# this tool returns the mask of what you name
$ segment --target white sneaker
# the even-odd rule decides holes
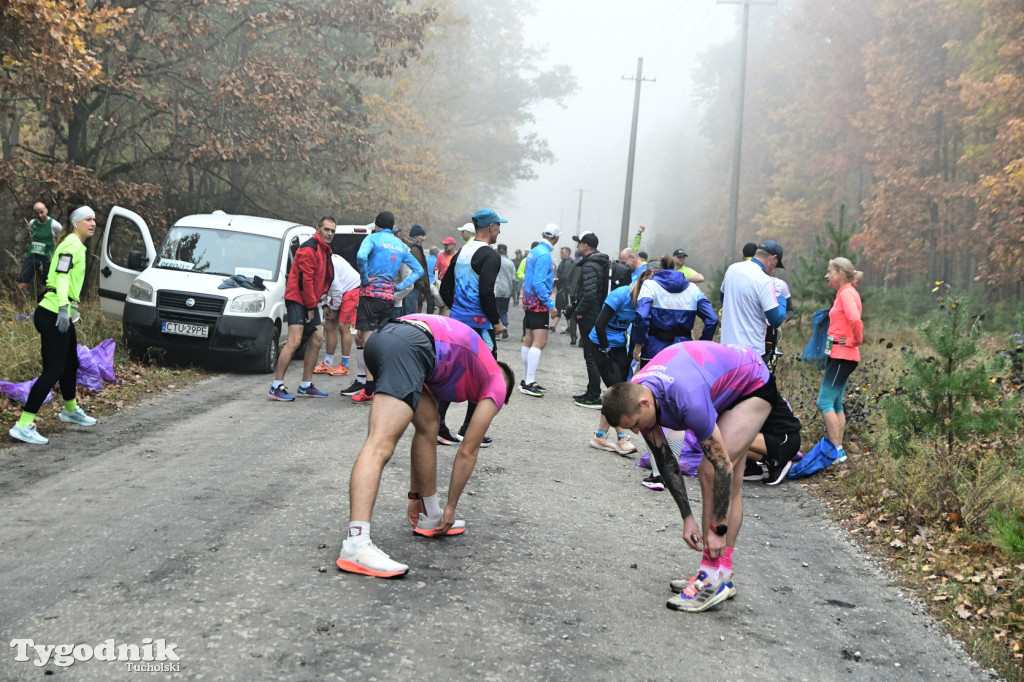
[[[73,412],[62,411],[58,416],[60,421],[75,424],[82,426],[91,426],[96,424],[97,420],[89,416],[79,406]]]
[[[9,431],[9,435],[13,438],[28,443],[33,444],[44,445],[48,444],[49,440],[38,433],[35,422],[24,426],[14,426]]]
[[[442,517],[432,520],[424,514],[420,513],[416,526],[413,533],[426,537],[434,537],[438,535],[437,528],[442,524]],[[462,534],[466,529],[466,524],[464,520],[459,519],[454,522],[452,527],[444,535],[455,535]]]
[[[589,442],[590,447],[601,450],[618,453],[619,452],[615,444],[612,443],[606,436],[602,437],[598,437],[595,435]]]
[[[352,551],[347,551],[343,542],[340,555],[336,563],[339,569],[344,571],[385,578],[402,576],[408,572],[408,566],[391,560],[389,556],[374,545],[372,541],[358,545]]]

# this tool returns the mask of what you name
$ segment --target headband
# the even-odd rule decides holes
[[[70,213],[69,220],[73,229],[80,220],[90,217],[95,217],[95,212],[89,206],[81,206]]]

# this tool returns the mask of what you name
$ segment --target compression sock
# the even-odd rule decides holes
[[[22,427],[27,426],[35,421],[36,414],[23,411],[17,423],[17,427]]]
[[[719,566],[721,577],[726,579],[731,578],[732,570],[732,561],[734,549],[733,547],[726,547],[721,558],[719,560]]]
[[[699,570],[705,571],[708,576],[708,581],[712,584],[716,584],[720,578],[720,559],[710,557],[709,551],[705,545],[702,554]]]
[[[540,358],[541,358],[542,350],[534,347],[529,349],[528,356],[528,369],[526,377],[526,380],[528,384],[535,382],[535,377]]]
[[[652,476],[656,477],[660,477],[660,472],[655,458],[651,452],[649,455],[649,461],[651,465],[652,471]]]
[[[428,518],[435,519],[441,516],[442,512],[439,505],[437,494],[427,497],[423,497],[422,500],[425,510],[425,514]]]
[[[349,525],[348,535],[345,541],[346,548],[350,551],[363,544],[370,542],[370,522],[352,521]]]
[[[523,345],[521,348],[522,374],[523,379],[524,383],[530,384],[530,381],[525,380],[529,374],[528,367],[528,356],[530,348],[531,347]]]
[[[365,384],[366,382],[366,369],[364,357],[364,348],[359,346],[356,347],[357,353],[357,382]]]
[[[75,411],[78,407],[76,398],[72,398],[74,399],[64,401],[64,411],[69,413]]]
[[[334,357],[332,353],[326,353],[325,356],[324,361],[323,361],[325,365],[333,365],[334,359]]]

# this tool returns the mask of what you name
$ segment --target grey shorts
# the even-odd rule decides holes
[[[436,367],[436,354],[433,336],[417,324],[396,320],[384,324],[368,340],[364,349],[365,364],[375,381],[375,393],[381,393],[400,399],[412,408],[415,413],[426,381]]]

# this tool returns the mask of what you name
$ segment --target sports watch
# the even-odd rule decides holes
[[[717,525],[711,524],[709,528],[715,534],[720,536],[724,536],[727,534],[728,528],[726,524],[721,524]]]

